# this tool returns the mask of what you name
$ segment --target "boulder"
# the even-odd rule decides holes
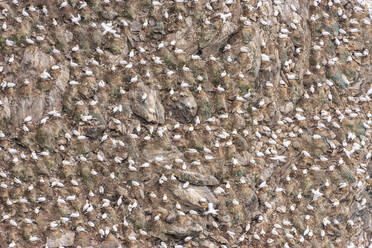
[[[74,244],[75,237],[75,233],[71,231],[55,231],[57,232],[52,232],[47,238],[47,243],[48,247],[52,248],[57,247],[66,247],[73,246]]]
[[[174,105],[172,106],[173,114],[177,120],[183,123],[187,123],[192,121],[197,112],[197,104],[194,97],[193,96],[190,92],[186,93],[182,92],[179,97],[175,100],[174,101]]]
[[[147,86],[142,83],[140,83],[136,89],[131,92],[131,107],[133,112],[148,122],[158,123],[163,124],[165,120],[165,113],[164,108],[162,104],[159,91],[151,87]]]
[[[177,147],[167,142],[150,142],[146,144],[145,144],[142,149],[142,153],[145,159],[149,161],[153,161],[156,157],[163,157],[165,161],[166,160],[169,160],[175,157],[181,157],[182,153],[177,149]]]
[[[202,226],[197,223],[192,219],[189,217],[183,217],[178,219],[178,221],[171,224],[167,224],[163,225],[163,229],[162,232],[166,234],[174,236],[178,238],[183,238],[187,236],[196,236],[200,234],[203,230]]]
[[[218,201],[217,199],[208,187],[204,186],[195,186],[191,185],[184,189],[182,184],[177,185],[179,186],[173,186],[173,185],[169,187],[170,190],[183,204],[201,209],[205,209],[204,208],[200,201],[203,197],[204,198],[208,201],[206,202],[212,203],[217,206]]]

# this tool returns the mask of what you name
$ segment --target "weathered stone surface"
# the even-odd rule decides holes
[[[212,30],[205,32],[204,30],[206,36],[201,40],[204,41],[198,45],[202,48],[203,56],[208,57],[211,55],[216,55],[216,54],[228,40],[231,36],[233,34],[238,30],[238,26],[235,23],[228,21],[227,22],[220,26],[218,30]],[[209,34],[209,36],[207,32],[211,32]]]
[[[239,194],[241,198],[244,202],[245,207],[246,205],[246,210],[252,213],[256,211],[257,211],[259,205],[258,198],[256,194],[251,188],[245,187]]]
[[[142,83],[140,83],[136,89],[132,92],[131,96],[132,100],[131,105],[132,111],[137,115],[149,122],[164,123],[165,119],[165,113],[164,108],[162,104],[159,91],[151,87],[147,86]]]
[[[61,91],[62,95],[65,91],[68,85],[68,83],[70,76],[70,71],[68,67],[64,66],[63,65],[57,74],[57,75],[55,79],[55,83],[58,88]]]
[[[181,201],[185,204],[191,206],[200,208],[204,208],[200,200],[203,198],[208,202],[212,203],[216,205],[218,201],[209,188],[205,186],[195,186],[191,185],[186,188],[183,188],[182,184],[177,185],[179,186],[173,186],[169,187],[170,191]]]
[[[104,248],[121,248],[124,246],[122,246],[120,241],[112,235],[109,235],[106,240],[102,242],[101,247]]]
[[[177,148],[177,147],[169,143],[165,142],[161,142],[153,143],[155,142],[150,142],[143,146],[142,153],[147,160],[151,161],[155,160],[156,157],[160,157],[164,159],[165,161],[169,161],[175,157],[179,157],[183,155],[182,154]]]
[[[188,217],[183,217],[178,220],[178,221],[171,224],[166,224],[162,227],[165,228],[161,231],[167,234],[174,236],[178,238],[183,238],[187,236],[198,236],[203,230],[202,226],[195,222],[192,218]]]
[[[185,182],[189,182],[190,184],[202,186],[209,186],[218,185],[219,183],[218,179],[213,176],[209,175],[203,175],[199,173],[193,172],[184,172],[182,171],[177,174],[177,178],[181,181]]]
[[[71,231],[62,232],[58,231],[56,232],[52,232],[47,238],[47,245],[52,248],[57,247],[66,246],[64,247],[72,246],[74,245],[75,235],[75,233]]]
[[[45,105],[46,105],[44,96],[42,95],[36,95],[32,96],[24,97],[18,100],[17,104],[11,104],[11,111],[10,109],[11,117],[10,115],[11,122],[17,125],[20,125],[27,116],[31,116],[34,122],[38,122],[42,117],[44,113],[45,109]]]
[[[287,114],[291,112],[292,110],[293,112],[294,106],[292,102],[287,102],[282,106],[281,105],[280,110],[283,114]]]
[[[46,54],[39,49],[41,48],[31,46],[26,48],[23,55],[22,64],[25,70],[28,70],[28,73],[35,73],[32,75],[36,76],[36,73],[40,73],[50,68],[55,63],[55,59],[50,55]]]
[[[186,123],[190,122],[196,114],[197,112],[197,104],[193,96],[189,91],[188,93],[182,92],[178,98],[174,100],[173,99],[174,105],[172,106],[173,114],[177,120],[181,122]]]
[[[67,49],[69,44],[72,40],[74,35],[73,34],[69,29],[64,26],[59,25],[57,28],[55,35],[56,36],[55,38],[57,42],[56,46],[58,49],[65,50]]]

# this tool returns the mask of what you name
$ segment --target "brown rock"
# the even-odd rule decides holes
[[[120,241],[112,235],[109,235],[106,239],[106,240],[102,242],[101,247],[104,248],[120,248],[124,247],[122,246]]]
[[[190,92],[182,92],[179,98],[175,100],[173,106],[172,105],[173,114],[177,120],[184,123],[191,122],[193,118],[196,114],[197,112],[197,104],[194,97],[193,96]]]
[[[47,70],[53,65],[54,65],[55,61],[53,57],[41,51],[38,47],[32,46],[26,48],[23,55],[22,65],[26,71],[27,69],[29,73],[33,73],[34,76],[37,76],[37,73],[41,73],[45,70]]]
[[[10,107],[11,111],[10,110],[11,115],[10,118],[12,123],[16,125],[20,125],[23,121],[25,117],[30,116],[32,117],[32,121],[35,122],[39,122],[42,117],[44,113],[44,109],[46,104],[44,97],[39,95],[34,95],[32,96],[24,97],[20,99],[17,99],[16,103],[11,105]]]
[[[148,161],[153,161],[158,155],[158,157],[162,157],[166,160],[171,159],[175,157],[181,157],[182,155],[178,149],[177,148],[177,147],[165,141],[163,142],[153,142],[145,144],[142,150],[142,152],[144,156]]]
[[[185,216],[181,217],[178,221],[171,224],[166,224],[162,227],[165,228],[161,231],[166,234],[175,236],[179,238],[182,238],[188,236],[196,236],[200,234],[203,230],[203,228],[193,220],[189,217]]]
[[[73,246],[74,244],[75,237],[75,233],[70,231],[56,231],[56,232],[49,233],[51,234],[47,237],[47,242],[48,246],[52,248],[54,247],[69,246]]]
[[[291,112],[292,110],[293,112],[294,106],[292,102],[286,102],[285,104],[280,107],[280,111],[284,114],[287,114]]]
[[[189,172],[181,171],[177,176],[177,178],[181,181],[186,182],[186,181],[190,182],[190,184],[202,186],[207,186],[218,185],[219,183],[219,181],[214,176],[210,175],[203,175],[199,173],[193,172]]]
[[[132,99],[131,105],[132,111],[137,115],[149,122],[164,123],[165,119],[165,113],[164,108],[162,104],[159,91],[158,91],[152,87],[147,86],[142,83],[140,83],[135,90],[131,91],[131,101]]]
[[[205,186],[188,186],[187,188],[183,188],[182,184],[177,185],[179,186],[169,185],[169,188],[174,195],[181,201],[186,205],[188,205],[199,208],[203,209],[204,205],[200,202],[201,198],[205,198],[207,201],[216,205],[217,205],[218,202],[216,198],[209,188]]]

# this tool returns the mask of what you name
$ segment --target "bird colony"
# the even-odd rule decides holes
[[[372,2],[362,0],[54,0],[7,0],[0,3],[0,247],[91,247],[228,248],[233,247],[252,248],[267,247],[368,248],[372,238],[372,103],[371,66],[372,30]]]

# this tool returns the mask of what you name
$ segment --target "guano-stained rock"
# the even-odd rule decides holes
[[[201,202],[201,199],[204,198],[207,202],[215,204],[215,205],[218,204],[218,201],[214,195],[208,187],[204,186],[195,186],[191,185],[186,188],[183,188],[182,184],[177,185],[179,186],[173,186],[169,187],[170,191],[181,201],[185,204],[188,205],[202,209],[204,208]]]
[[[159,91],[151,87],[145,85],[141,83],[131,94],[132,99],[131,106],[133,112],[148,122],[160,123],[160,124],[164,123],[165,119],[165,113],[164,108],[162,104]]]

